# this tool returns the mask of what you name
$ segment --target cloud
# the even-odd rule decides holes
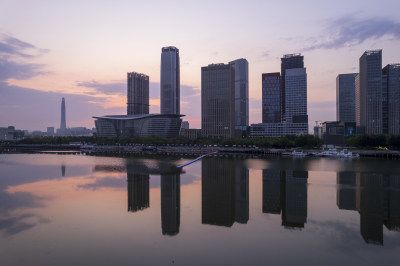
[[[322,36],[318,39],[312,39],[308,42],[312,43],[301,50],[306,51],[310,51],[318,49],[335,49],[354,46],[362,43],[368,40],[375,40],[389,35],[395,39],[400,39],[400,23],[388,18],[378,18],[357,19],[352,15],[348,15],[337,19],[328,20],[327,25],[324,30],[328,34]]]
[[[126,188],[127,184],[126,183],[126,179],[106,177],[108,178],[95,179],[97,180],[93,183],[86,184],[82,185],[78,185],[79,188],[92,190],[96,190],[99,188],[117,188],[121,189],[122,188]]]
[[[84,121],[92,120],[92,116],[100,116],[110,114],[119,114],[127,112],[125,107],[120,107],[106,108],[105,106],[111,99],[96,97],[88,95],[80,95],[74,94],[42,91],[26,88],[16,86],[12,86],[0,81],[0,116],[1,126],[13,125],[20,129],[38,129],[43,130],[48,126],[58,126],[60,122],[61,97],[65,97],[66,101],[67,123],[67,127],[80,126],[93,127],[95,123],[87,124],[80,124]]]
[[[39,56],[50,51],[51,50],[38,48],[31,44],[20,40],[11,36],[7,35],[3,35],[0,41],[0,55],[15,56],[23,57],[26,58],[30,58]]]
[[[10,61],[5,58],[5,57],[1,57],[3,58],[0,58],[0,81],[5,81],[9,79],[26,80],[27,80],[39,75],[45,74],[47,72],[42,71],[45,65],[41,64],[15,63],[17,62]]]
[[[98,92],[106,94],[126,94],[127,86],[126,82],[118,81],[119,82],[105,83],[101,83],[97,81],[93,80],[91,81],[85,81],[77,82],[76,86],[90,88],[95,89],[97,93]]]
[[[183,85],[181,85],[180,88],[180,97],[184,99],[184,98],[188,98],[192,97],[197,96],[201,97],[201,90],[193,86]]]

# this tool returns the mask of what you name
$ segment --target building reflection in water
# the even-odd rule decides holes
[[[133,212],[143,210],[149,207],[149,175],[137,174],[127,172],[127,179],[128,201],[128,211]]]
[[[272,169],[265,169],[263,172],[263,213],[281,214],[282,224],[285,228],[303,228],[307,220],[307,188],[308,172],[306,171],[280,170]]]
[[[150,174],[161,175],[161,215],[162,235],[175,235],[179,233],[180,221],[180,176],[181,170],[177,169],[175,165],[167,161],[149,161],[137,161],[128,163],[126,168],[128,177],[128,211],[134,212],[146,209],[150,206],[149,202],[150,182]]]
[[[65,177],[66,170],[66,166],[65,165],[61,165],[61,169],[62,177]]]
[[[180,219],[180,174],[161,174],[161,211],[162,235],[175,235],[179,233]]]
[[[352,210],[357,210],[360,215],[360,232],[365,241],[372,244],[383,245],[383,224],[390,230],[400,231],[400,175],[389,175],[371,173],[339,172],[337,175],[337,204],[339,209]]]
[[[202,161],[202,223],[205,224],[230,227],[235,222],[246,224],[249,218],[249,171],[247,167],[242,164],[242,161],[233,159],[221,158],[204,158]]]

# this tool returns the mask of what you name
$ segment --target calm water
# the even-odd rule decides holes
[[[91,157],[82,155],[0,154],[0,265],[216,265],[248,265],[307,264],[398,265],[400,258],[400,161],[371,160],[285,159],[276,157],[266,159],[206,158],[184,168],[180,173],[175,166],[189,161],[189,159],[163,159]]]

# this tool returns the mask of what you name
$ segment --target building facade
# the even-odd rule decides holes
[[[201,82],[202,124],[202,128],[204,136],[219,138],[231,138],[234,136],[235,120],[235,69],[229,64],[213,64],[201,68]]]
[[[359,86],[356,90],[357,95],[356,98],[359,102],[359,109],[356,109],[356,121],[359,128],[367,134],[383,134],[382,125],[383,125],[382,114],[382,50],[373,50],[371,51],[366,51],[360,58],[359,63],[360,67],[359,80]]]
[[[277,123],[281,122],[281,99],[280,101],[281,93],[281,81],[280,72],[274,73],[268,73],[262,74],[262,123]]]
[[[384,111],[384,120],[387,124],[387,133],[391,135],[396,135],[400,134],[400,64],[387,64],[383,69],[383,82],[382,86],[384,91],[386,88],[387,98],[386,96],[387,102],[385,102],[387,110],[387,121],[386,118],[386,114]]]
[[[228,63],[234,68],[235,74],[235,126],[240,128],[244,126],[249,126],[249,81],[248,74],[249,76],[248,67],[248,60],[241,58]]]
[[[134,72],[127,72],[127,115],[145,114],[149,114],[149,76],[142,74]]]
[[[285,121],[288,123],[308,123],[307,106],[307,76],[305,68],[297,68],[295,69],[287,69],[285,77]]]
[[[114,115],[99,117],[93,117],[95,120],[96,129],[98,136],[105,137],[145,137],[156,136],[168,138],[178,138],[182,120],[180,118],[184,115],[166,114],[144,114],[142,115]]]
[[[281,103],[280,101],[281,107],[281,120],[285,122],[286,116],[286,101],[285,103],[286,95],[285,97],[286,91],[286,81],[285,79],[286,75],[286,71],[289,69],[300,68],[304,68],[304,57],[300,54],[285,54],[281,59]]]
[[[356,122],[356,108],[355,104],[356,100],[355,95],[355,87],[356,83],[355,83],[358,73],[351,73],[347,74],[339,74],[336,79],[336,120],[343,122]]]
[[[180,114],[180,66],[179,49],[171,46],[162,48],[161,61],[161,67],[160,90],[160,106],[161,114]]]
[[[296,135],[294,136],[304,135],[308,134],[308,123],[261,123],[257,124],[251,124],[250,131],[250,137],[254,137],[277,138],[288,135]]]

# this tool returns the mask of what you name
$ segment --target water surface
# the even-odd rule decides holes
[[[43,154],[0,154],[0,265],[203,265],[207,264],[224,265],[329,264],[333,265],[344,264],[397,264],[400,258],[400,165],[398,161],[370,159],[346,160],[317,158],[311,159],[274,158],[244,158],[209,157],[178,170],[176,166],[189,161],[183,158],[125,158]]]

